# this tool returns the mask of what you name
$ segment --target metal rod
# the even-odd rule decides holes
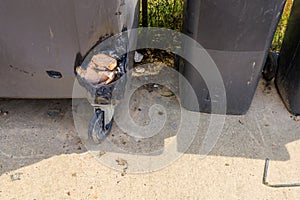
[[[300,183],[286,184],[272,184],[268,183],[267,179],[268,175],[268,171],[270,159],[269,161],[268,157],[265,161],[265,164],[263,178],[263,184],[269,187],[277,188],[288,187],[300,187]]]

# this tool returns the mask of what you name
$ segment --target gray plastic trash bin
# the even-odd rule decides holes
[[[72,95],[72,89],[75,78],[74,69],[74,64],[77,54],[85,56],[92,47],[100,40],[110,35],[118,33],[125,29],[129,29],[138,26],[139,0],[106,1],[102,0],[4,0],[0,0],[0,67],[1,71],[0,76],[0,97],[43,98],[70,98]]]

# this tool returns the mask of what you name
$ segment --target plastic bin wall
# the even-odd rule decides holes
[[[238,1],[234,0],[186,0],[184,27],[184,33],[200,43],[207,51],[216,64],[220,72],[223,79],[227,97],[227,114],[245,114],[248,110],[250,106],[261,75],[261,74],[272,39],[285,4],[285,0],[242,0]],[[203,79],[195,69],[188,62],[181,62],[179,69],[190,83],[195,91],[197,95],[201,112],[211,112],[211,106],[209,92]],[[189,101],[189,95],[185,91],[181,91],[183,106],[189,110],[194,110]]]
[[[283,101],[288,109],[291,113],[296,115],[300,115],[300,0],[295,0],[293,6],[287,28],[285,36],[281,50],[278,63],[279,63],[278,69],[276,77],[276,84]]]
[[[110,1],[100,0],[23,0],[0,0],[0,67],[1,71],[0,76],[0,97],[37,98],[71,98],[73,85],[75,79],[74,68],[76,56],[79,53],[84,56],[102,38],[121,32],[123,30],[137,27],[138,23],[138,19],[139,5],[138,0],[112,0]],[[60,79],[50,78],[45,71],[52,71],[61,72],[62,78]]]

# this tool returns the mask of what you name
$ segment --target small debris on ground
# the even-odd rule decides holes
[[[171,97],[175,95],[173,92],[166,87],[159,87],[158,92],[161,96],[166,97]]]
[[[168,66],[170,67],[174,67],[174,59],[175,55],[172,53],[168,51],[161,50],[155,49],[143,49],[139,50],[139,53],[143,55],[143,60],[142,58],[141,62],[135,62],[135,66],[152,63],[159,64],[163,63],[163,64]]]
[[[121,176],[125,176],[127,173],[128,165],[127,161],[121,158],[118,158],[116,161],[118,165],[123,166],[124,166],[123,171],[121,174]]]
[[[0,116],[6,116],[10,113],[7,111],[0,110]]]
[[[124,132],[123,135],[126,135],[124,136],[129,137],[129,134]]]
[[[122,143],[121,141],[122,145],[126,145],[126,141],[122,141]]]
[[[107,153],[104,151],[100,151],[99,153],[99,157],[101,157]]]
[[[125,171],[121,173],[121,176],[125,176],[126,175],[126,171]]]
[[[21,175],[23,175],[23,173],[22,173],[18,172],[20,173],[11,174],[10,177],[11,181],[14,181],[21,180]]]
[[[139,54],[136,50],[134,57],[134,61],[137,63],[143,62],[142,61],[144,56],[140,53]]]
[[[145,72],[145,68],[140,67],[136,67],[135,70],[136,72],[141,74]]]
[[[300,121],[300,115],[296,116],[294,116],[293,119],[295,121]]]
[[[77,177],[77,173],[72,173],[72,177]]]
[[[81,145],[83,144],[81,139],[78,137],[77,137],[75,141],[76,144]]]
[[[127,161],[121,158],[117,158],[119,159],[116,159],[117,164],[121,166],[127,166],[128,162],[127,164]]]
[[[273,83],[269,82],[267,82],[266,81],[265,86],[263,90],[263,93],[268,94],[270,94],[272,89],[272,85],[271,84]]]
[[[49,109],[47,112],[48,116],[51,117],[55,117],[59,115],[60,115],[61,111],[61,109]]]

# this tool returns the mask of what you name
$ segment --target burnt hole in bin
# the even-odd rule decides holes
[[[74,68],[76,77],[80,85],[86,89],[91,95],[94,99],[95,104],[104,105],[110,104],[113,97],[113,91],[114,93],[114,99],[121,99],[123,96],[124,87],[123,89],[123,82],[125,85],[125,80],[120,78],[126,73],[126,68],[128,64],[128,53],[124,54],[125,46],[120,45],[116,46],[112,46],[112,48],[101,49],[100,43],[111,36],[108,34],[103,37],[101,37],[95,46],[84,56],[79,53],[76,56],[74,64]],[[105,67],[106,65],[100,62],[101,59],[108,61],[114,59],[113,63],[108,63],[109,68],[101,69],[102,66],[96,66],[92,65],[98,62]],[[90,70],[88,74],[87,72],[88,68]],[[104,79],[98,78],[104,76]],[[90,65],[91,61],[94,63]],[[95,75],[94,77],[90,75]],[[120,54],[122,52],[123,54]],[[114,73],[114,75],[111,74]]]
[[[63,77],[61,73],[57,71],[46,71],[46,72],[50,78],[59,79],[61,79]]]

